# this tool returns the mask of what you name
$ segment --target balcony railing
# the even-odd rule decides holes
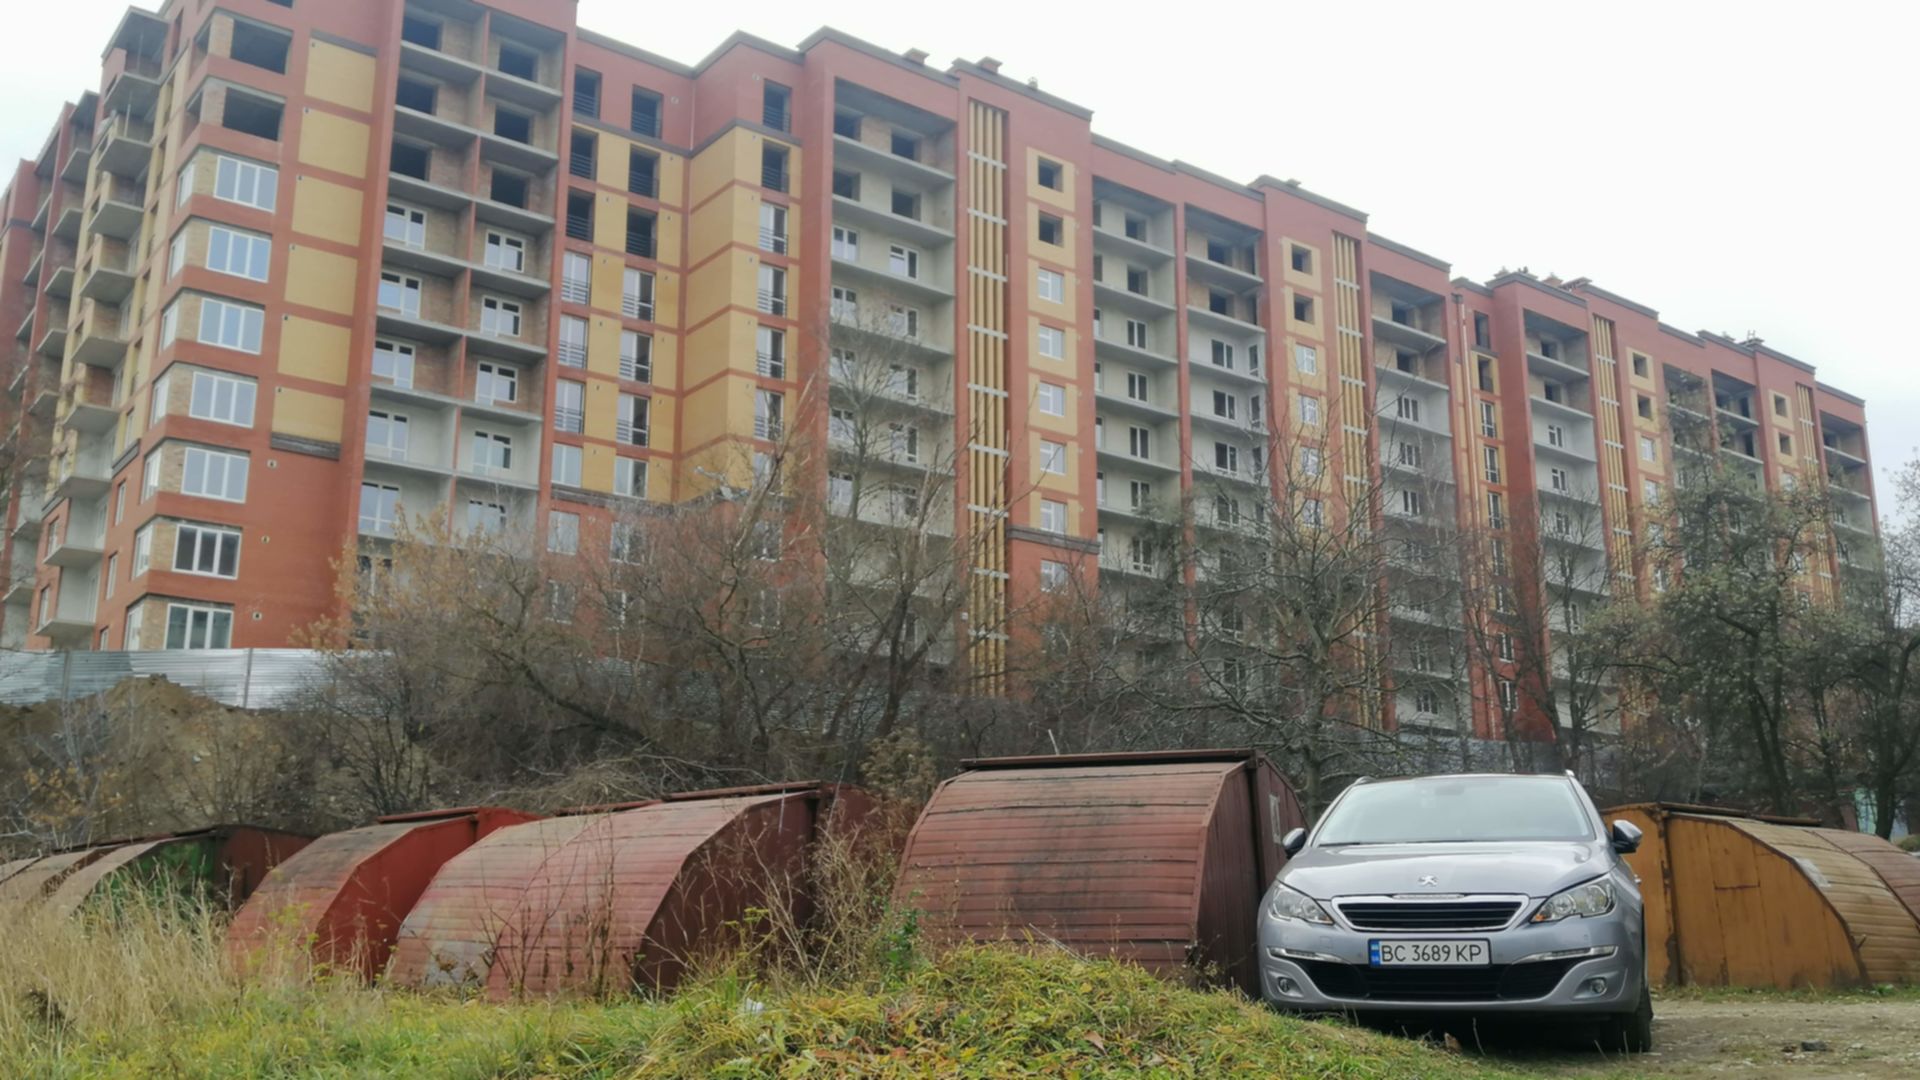
[[[649,259],[656,258],[656,240],[654,234],[650,232],[637,232],[629,230],[626,241],[625,248],[627,254]]]
[[[590,292],[590,279],[563,278],[560,289],[560,297],[563,302],[579,303],[583,304],[589,302]]]
[[[630,130],[635,133],[654,138],[659,138],[661,130],[661,119],[657,113],[648,113],[635,110],[632,114],[630,122]]]
[[[756,438],[772,440],[776,440],[781,437],[782,423],[780,417],[756,416],[754,426],[754,433]]]
[[[595,161],[593,153],[583,152],[572,152],[569,156],[569,171],[571,175],[592,180],[595,174]]]
[[[784,357],[764,352],[758,352],[756,368],[759,375],[763,377],[778,378],[784,378]]]
[[[785,193],[788,189],[788,174],[785,169],[771,166],[765,166],[762,172],[762,185],[770,190]]]
[[[567,366],[579,367],[584,366],[586,358],[586,347],[583,343],[562,341],[558,344],[557,357],[560,363]]]
[[[646,321],[652,321],[654,317],[654,306],[651,300],[644,300],[635,295],[627,294],[622,297],[622,315],[628,318]]]
[[[758,307],[761,312],[776,315],[784,316],[786,312],[786,298],[784,294],[762,289],[757,292]]]
[[[645,447],[649,445],[649,429],[647,425],[641,424],[637,425],[627,420],[621,420],[616,422],[616,440],[621,443],[639,447]]]
[[[786,254],[788,241],[787,235],[769,228],[764,227],[759,230],[759,244],[761,249],[776,254]]]
[[[569,214],[566,220],[565,230],[567,238],[583,240],[592,240],[592,222],[589,216]]]
[[[658,182],[657,175],[651,170],[630,169],[628,184],[629,193],[648,198],[658,198]]]
[[[571,433],[579,433],[583,431],[584,415],[583,411],[578,409],[556,408],[554,415],[554,422],[557,431]]]
[[[651,382],[651,370],[650,361],[643,362],[632,357],[622,356],[619,361],[619,372],[620,378],[631,381],[644,382]]]
[[[767,127],[780,131],[790,131],[791,117],[791,111],[787,108],[770,104],[763,108],[763,122]]]

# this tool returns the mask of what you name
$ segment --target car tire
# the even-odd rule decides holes
[[[1601,1049],[1609,1051],[1623,1051],[1627,1053],[1647,1053],[1653,1049],[1653,1035],[1652,1030],[1653,1012],[1649,986],[1643,979],[1637,1007],[1633,1012],[1612,1017],[1604,1024]]]

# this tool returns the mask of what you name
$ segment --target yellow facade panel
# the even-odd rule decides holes
[[[293,202],[292,227],[297,233],[346,244],[357,244],[360,238],[363,197],[359,190],[311,176],[297,176]]]
[[[603,192],[596,195],[595,218],[593,225],[593,243],[598,247],[619,251],[625,251],[628,202],[623,196]]]
[[[614,440],[616,431],[616,411],[618,395],[617,384],[603,380],[589,380],[586,385],[584,412],[584,433],[590,438]]]
[[[371,56],[316,39],[310,39],[306,81],[306,93],[316,98],[364,112],[371,111],[376,70],[375,59]]]
[[[343,434],[344,401],[340,398],[281,386],[275,390],[271,430],[276,433],[325,442],[339,443]]]
[[[365,177],[370,139],[369,124],[311,109],[302,114],[298,158],[300,162],[355,177]]]
[[[621,310],[621,304],[625,263],[621,257],[597,251],[593,256],[590,296],[590,304],[593,308],[604,311],[617,312]]]
[[[583,447],[582,476],[582,485],[586,490],[611,493],[613,489],[616,456],[611,446],[590,444]]]
[[[289,302],[346,315],[353,314],[357,287],[357,262],[351,257],[323,251],[313,247],[296,245],[289,253],[285,295]]]
[[[683,156],[662,152],[660,156],[658,176],[659,198],[662,203],[672,205],[680,205],[684,203],[686,184],[687,161]]]
[[[289,315],[283,324],[278,360],[279,371],[284,375],[344,386],[348,378],[351,349],[351,329],[347,327]]]
[[[1075,207],[1077,166],[1060,156],[1045,153],[1037,148],[1029,147],[1027,151],[1025,174],[1025,187],[1028,198],[1071,213]],[[1042,158],[1053,163],[1059,170],[1061,183],[1058,189],[1046,187],[1040,183],[1039,175]]]
[[[686,385],[697,386],[729,370],[752,371],[755,321],[751,316],[737,313],[702,325],[689,334],[685,375]],[[656,371],[667,369],[668,365],[656,354]],[[662,344],[656,339],[656,349]]]
[[[619,320],[604,316],[594,316],[590,321],[588,331],[586,368],[590,372],[615,378],[619,370],[619,340],[622,327]]]

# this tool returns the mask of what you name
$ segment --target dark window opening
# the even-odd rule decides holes
[[[503,43],[500,49],[497,69],[506,74],[531,81],[538,80],[539,55],[531,50]]]
[[[840,170],[835,170],[832,177],[832,193],[837,196],[857,201],[859,197],[860,178],[858,173]]]
[[[428,179],[431,156],[429,148],[398,141],[392,144],[390,155],[390,172],[422,180]]]
[[[396,92],[396,105],[427,114],[434,114],[437,100],[437,86],[430,82],[401,76],[397,81]]]
[[[1042,187],[1056,191],[1064,191],[1064,168],[1057,162],[1042,158],[1037,163],[1037,180]]]
[[[1474,335],[1474,342],[1477,347],[1486,348],[1491,348],[1491,336],[1490,317],[1483,313],[1475,313],[1473,317]]]
[[[779,131],[788,131],[791,127],[791,91],[786,87],[769,82],[763,85],[763,122],[766,126]]]
[[[1232,303],[1231,298],[1228,294],[1215,290],[1210,290],[1208,296],[1208,310],[1212,313],[1230,317],[1232,313]]]
[[[656,218],[653,212],[629,208],[627,215],[625,250],[629,254],[650,259],[656,256]],[[569,215],[569,232],[571,235],[571,222],[572,212],[570,204]]]
[[[574,176],[589,179],[594,178],[597,146],[597,137],[591,132],[575,131],[570,135],[569,172]]]
[[[762,185],[771,191],[784,192],[788,191],[788,177],[787,168],[789,155],[786,148],[774,145],[763,145],[762,158]]]
[[[1408,304],[1395,302],[1390,304],[1390,318],[1393,323],[1411,327],[1417,325],[1417,316],[1415,306]]]
[[[1061,218],[1047,214],[1039,214],[1038,219],[1038,238],[1040,242],[1061,247],[1064,243],[1064,224]]]
[[[1125,236],[1136,241],[1147,242],[1147,220],[1143,217],[1127,213],[1124,218],[1123,225],[1123,232]]]
[[[599,116],[601,77],[597,73],[582,69],[576,69],[574,80],[573,112],[578,115],[594,118]]]
[[[837,135],[856,140],[860,137],[861,127],[861,118],[859,114],[841,110],[835,112],[833,131]]]
[[[439,50],[441,46],[441,23],[409,14],[403,16],[401,37],[403,41],[430,49]]]
[[[529,181],[525,176],[495,169],[490,177],[489,198],[496,202],[523,209],[527,207],[529,195]]]
[[[271,140],[278,141],[283,109],[281,105],[235,94],[229,90],[221,123],[225,128]]]
[[[920,145],[920,140],[912,135],[899,131],[894,131],[891,136],[890,147],[892,153],[897,156],[911,160],[918,160]]]
[[[1396,351],[1395,360],[1396,369],[1401,372],[1411,374],[1418,374],[1418,360],[1415,354],[1405,351]]]
[[[592,194],[570,190],[567,196],[565,232],[568,239],[591,240],[593,235],[593,218],[594,200]]]
[[[1227,265],[1231,264],[1231,252],[1229,246],[1221,241],[1209,239],[1206,242],[1206,259],[1217,264]]]
[[[1652,399],[1646,395],[1637,395],[1636,404],[1637,413],[1640,418],[1653,419],[1653,410]]]
[[[661,135],[662,99],[660,94],[637,87],[632,90],[631,105],[630,130],[636,133],[656,138]]]
[[[1640,377],[1649,377],[1649,358],[1642,354],[1632,354],[1632,370],[1634,375]]]
[[[650,198],[658,197],[658,156],[637,150],[630,151],[628,189],[631,193]]]
[[[1126,287],[1129,292],[1140,295],[1147,295],[1149,291],[1149,276],[1147,271],[1138,267],[1128,266],[1126,272]]]
[[[1311,297],[1295,296],[1293,300],[1293,318],[1298,322],[1310,323],[1314,321],[1314,301]]]
[[[1549,359],[1557,360],[1561,358],[1560,342],[1543,338],[1540,343],[1540,355]]]
[[[1304,274],[1312,274],[1312,251],[1298,244],[1290,246],[1290,266],[1293,271]]]
[[[1494,380],[1491,360],[1484,358],[1477,358],[1477,370],[1478,386],[1481,391],[1490,393],[1494,391]]]
[[[893,189],[891,197],[891,211],[896,215],[915,220],[920,218],[920,198],[917,194],[897,189]]]
[[[1542,384],[1543,399],[1555,403],[1565,403],[1565,390],[1559,383],[1548,381]]]
[[[285,73],[291,39],[290,35],[273,31],[257,25],[236,20],[233,25],[229,55],[236,60],[277,73]]]
[[[532,140],[532,117],[506,109],[496,109],[494,128],[494,134],[513,141],[530,144]]]

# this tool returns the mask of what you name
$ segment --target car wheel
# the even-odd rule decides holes
[[[1653,1012],[1649,987],[1644,978],[1637,1006],[1633,1012],[1610,1017],[1603,1030],[1602,1050],[1619,1050],[1629,1053],[1647,1053],[1653,1049],[1652,1023]]]

